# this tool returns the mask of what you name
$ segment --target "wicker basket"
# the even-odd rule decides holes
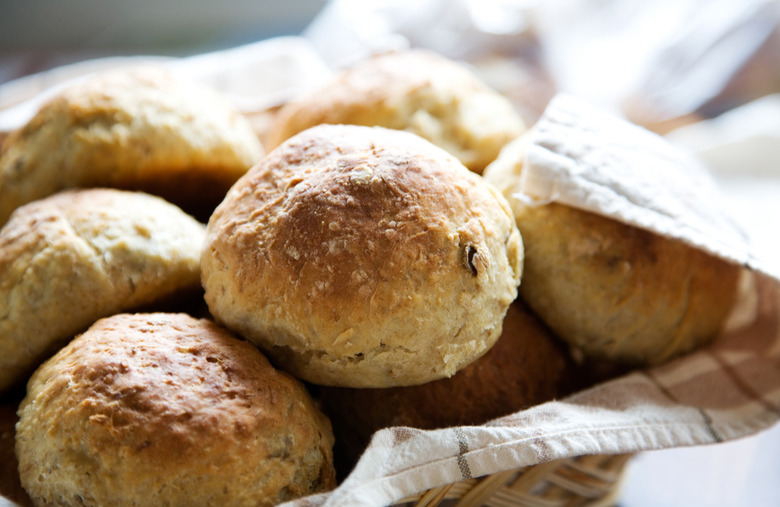
[[[598,507],[616,505],[626,466],[631,454],[607,455],[584,456],[554,461],[495,474],[476,479],[470,479],[436,488],[402,500],[394,505],[401,506],[428,507],[450,505],[461,507],[485,506],[498,507],[538,507],[581,506]]]

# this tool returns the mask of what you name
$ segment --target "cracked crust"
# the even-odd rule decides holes
[[[522,243],[506,200],[493,188],[442,150],[415,135],[376,127],[318,126],[290,139],[240,180],[212,216],[202,259],[203,284],[209,309],[218,319],[264,349],[275,360],[301,378],[319,384],[373,387],[416,384],[451,375],[487,351],[498,337],[505,311],[516,295],[522,269]]]
[[[634,365],[658,364],[713,341],[736,301],[741,268],[680,242],[591,213],[560,204],[528,205],[511,196],[521,190],[520,176],[525,149],[522,138],[485,171],[485,178],[501,190],[511,203],[526,249],[523,284],[520,290],[521,296],[559,336],[591,356]]]
[[[100,320],[37,370],[28,386],[28,393],[19,410],[16,446],[22,483],[37,505],[219,505],[268,506],[335,487],[332,454],[333,438],[329,421],[317,409],[300,381],[274,369],[256,348],[208,320],[197,320],[186,314],[121,314]]]
[[[293,135],[317,124],[349,124],[369,126],[379,126],[411,132],[425,138],[456,156],[467,167],[478,173],[496,158],[501,148],[524,131],[526,127],[509,101],[485,85],[466,67],[427,50],[411,50],[380,55],[341,74],[323,88],[284,106],[281,110],[270,134],[269,147],[274,147]]]
[[[177,80],[161,69],[153,67],[134,67],[100,74],[67,89],[47,103],[27,124],[6,139],[0,160],[0,225],[4,224],[15,208],[67,188],[84,187],[111,187],[143,191],[162,196],[191,212],[208,216],[234,182],[263,156],[263,150],[249,123],[220,96],[208,89]]]
[[[66,341],[101,317],[156,301],[181,291],[197,289],[199,282],[199,258],[205,227],[174,206],[159,198],[138,192],[103,189],[66,191],[19,208],[0,232],[0,392],[23,380],[32,370]]]

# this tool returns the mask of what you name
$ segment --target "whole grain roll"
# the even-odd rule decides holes
[[[486,85],[468,68],[430,51],[416,49],[378,55],[343,72],[323,87],[284,106],[269,133],[269,147],[274,147],[293,135],[318,124],[348,124],[384,127],[412,132],[447,150],[473,171],[481,173],[485,166],[496,158],[502,146],[518,136],[526,129],[522,121],[510,102]]]
[[[512,196],[523,193],[521,175],[528,139],[523,136],[506,147],[497,160],[486,169],[484,176],[508,197],[524,240],[526,256],[521,296],[531,307],[560,337],[594,358],[641,366],[661,363],[708,343],[716,337],[734,304],[741,271],[740,267],[678,241],[598,215],[558,203],[531,204]]]
[[[451,377],[419,385],[381,389],[321,388],[323,409],[333,422],[337,445],[347,468],[356,460],[375,431],[389,426],[406,426],[425,429],[482,424],[488,421],[568,394],[578,376],[576,368],[565,347],[549,330],[519,299],[509,307],[503,323],[503,331],[497,342],[486,354]]]
[[[28,394],[19,407],[16,447],[22,484],[37,505],[165,505],[268,506],[334,487],[331,447],[333,439],[329,422],[315,407],[301,382],[273,368],[257,349],[209,321],[194,319],[186,314],[122,314],[100,320],[37,370],[28,385]]]
[[[209,309],[216,318],[266,351],[278,364],[311,383],[357,387],[382,387],[417,384],[451,375],[486,352],[498,338],[504,314],[516,296],[522,268],[522,243],[507,203],[497,191],[447,153],[416,135],[377,127],[321,125],[300,133],[272,152],[235,185],[209,221],[202,261],[202,281]]]
[[[163,300],[182,293],[199,290],[200,256],[205,227],[173,205],[160,198],[143,193],[110,189],[83,189],[66,191],[18,208],[0,231],[0,392],[24,380],[43,360],[99,318]]]
[[[17,207],[61,190],[76,187],[112,187],[143,191],[162,196],[192,213],[207,217],[233,183],[263,156],[263,149],[246,118],[242,116],[218,93],[202,86],[177,79],[160,68],[143,66],[115,70],[95,75],[67,88],[43,106],[28,123],[5,140],[0,160],[0,226]]]

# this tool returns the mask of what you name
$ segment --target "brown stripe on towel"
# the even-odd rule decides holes
[[[751,323],[741,327],[723,332],[711,346],[710,350],[749,349],[760,355],[764,355],[776,347],[780,333],[780,313],[778,309],[780,305],[780,287],[775,280],[764,277],[755,278],[758,301],[755,318]]]
[[[392,427],[393,443],[393,447],[396,447],[417,435],[422,431],[415,429],[407,427]]]
[[[547,444],[544,439],[544,433],[542,429],[536,430],[536,437],[533,441],[535,445],[534,448],[539,463],[545,463],[551,461],[549,446]]]
[[[707,430],[714,442],[719,443],[724,441],[724,437],[716,430],[712,419],[708,413],[702,407],[690,407],[692,408],[696,408],[705,424]],[[643,372],[666,398],[674,402],[680,404],[680,401],[674,396],[672,392],[663,385],[650,371]]]
[[[465,454],[469,451],[465,436],[460,426],[453,429],[455,434],[456,435],[459,447],[459,453],[457,457],[457,463],[463,479],[471,479],[472,477],[471,471],[465,456]]]
[[[724,360],[720,355],[710,351],[710,356],[716,361],[721,369],[725,374],[742,393],[751,400],[760,403],[764,408],[780,417],[780,408],[763,396],[749,385],[745,379],[741,377],[735,368]]]

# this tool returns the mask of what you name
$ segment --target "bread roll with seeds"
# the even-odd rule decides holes
[[[324,410],[333,422],[336,437],[337,463],[343,469],[350,469],[365,448],[374,432],[384,427],[401,426],[428,429],[485,424],[490,420],[569,394],[575,385],[574,380],[578,378],[578,369],[568,355],[568,350],[526,306],[519,300],[510,305],[503,323],[502,333],[494,346],[484,355],[451,377],[419,385],[381,389],[364,389],[323,387],[320,394]]]
[[[111,187],[143,191],[162,196],[205,220],[233,183],[264,155],[263,149],[246,118],[242,116],[218,93],[202,86],[177,79],[158,67],[144,66],[119,69],[95,75],[67,88],[43,106],[27,124],[6,139],[0,158],[0,225],[6,222],[12,211],[22,205],[68,188],[87,187]]]
[[[509,101],[486,85],[467,67],[427,50],[416,49],[379,55],[343,72],[323,87],[284,106],[269,134],[269,147],[274,147],[293,135],[318,124],[348,124],[384,127],[412,132],[447,150],[473,171],[481,173],[486,165],[494,160],[503,146],[521,134],[526,129],[519,115]]]
[[[16,210],[9,221],[0,231],[0,392],[22,382],[47,357],[99,318],[199,289],[199,262],[205,227],[173,205],[160,198],[143,193],[109,189],[83,189],[66,191],[26,205]]]
[[[301,382],[273,368],[257,349],[207,320],[198,320],[184,314],[121,314],[100,320],[39,368],[28,384],[28,394],[20,405],[16,447],[22,484],[37,505],[155,505],[268,506],[335,487],[331,450],[333,439],[328,419],[317,410]]]
[[[637,366],[659,364],[710,342],[717,336],[737,297],[741,268],[682,242],[599,215],[557,203],[530,204],[514,196],[523,194],[521,174],[529,139],[525,136],[507,146],[496,161],[485,170],[485,178],[503,192],[510,202],[524,240],[526,252],[521,296],[532,308],[560,337],[592,357]]]
[[[382,387],[417,384],[451,375],[485,353],[499,336],[505,311],[516,296],[522,268],[522,243],[506,200],[497,191],[447,153],[414,134],[376,127],[322,125],[308,130],[287,141],[237,182],[209,221],[202,263],[203,284],[209,309],[216,318],[266,351],[278,364],[311,383],[357,387]]]

